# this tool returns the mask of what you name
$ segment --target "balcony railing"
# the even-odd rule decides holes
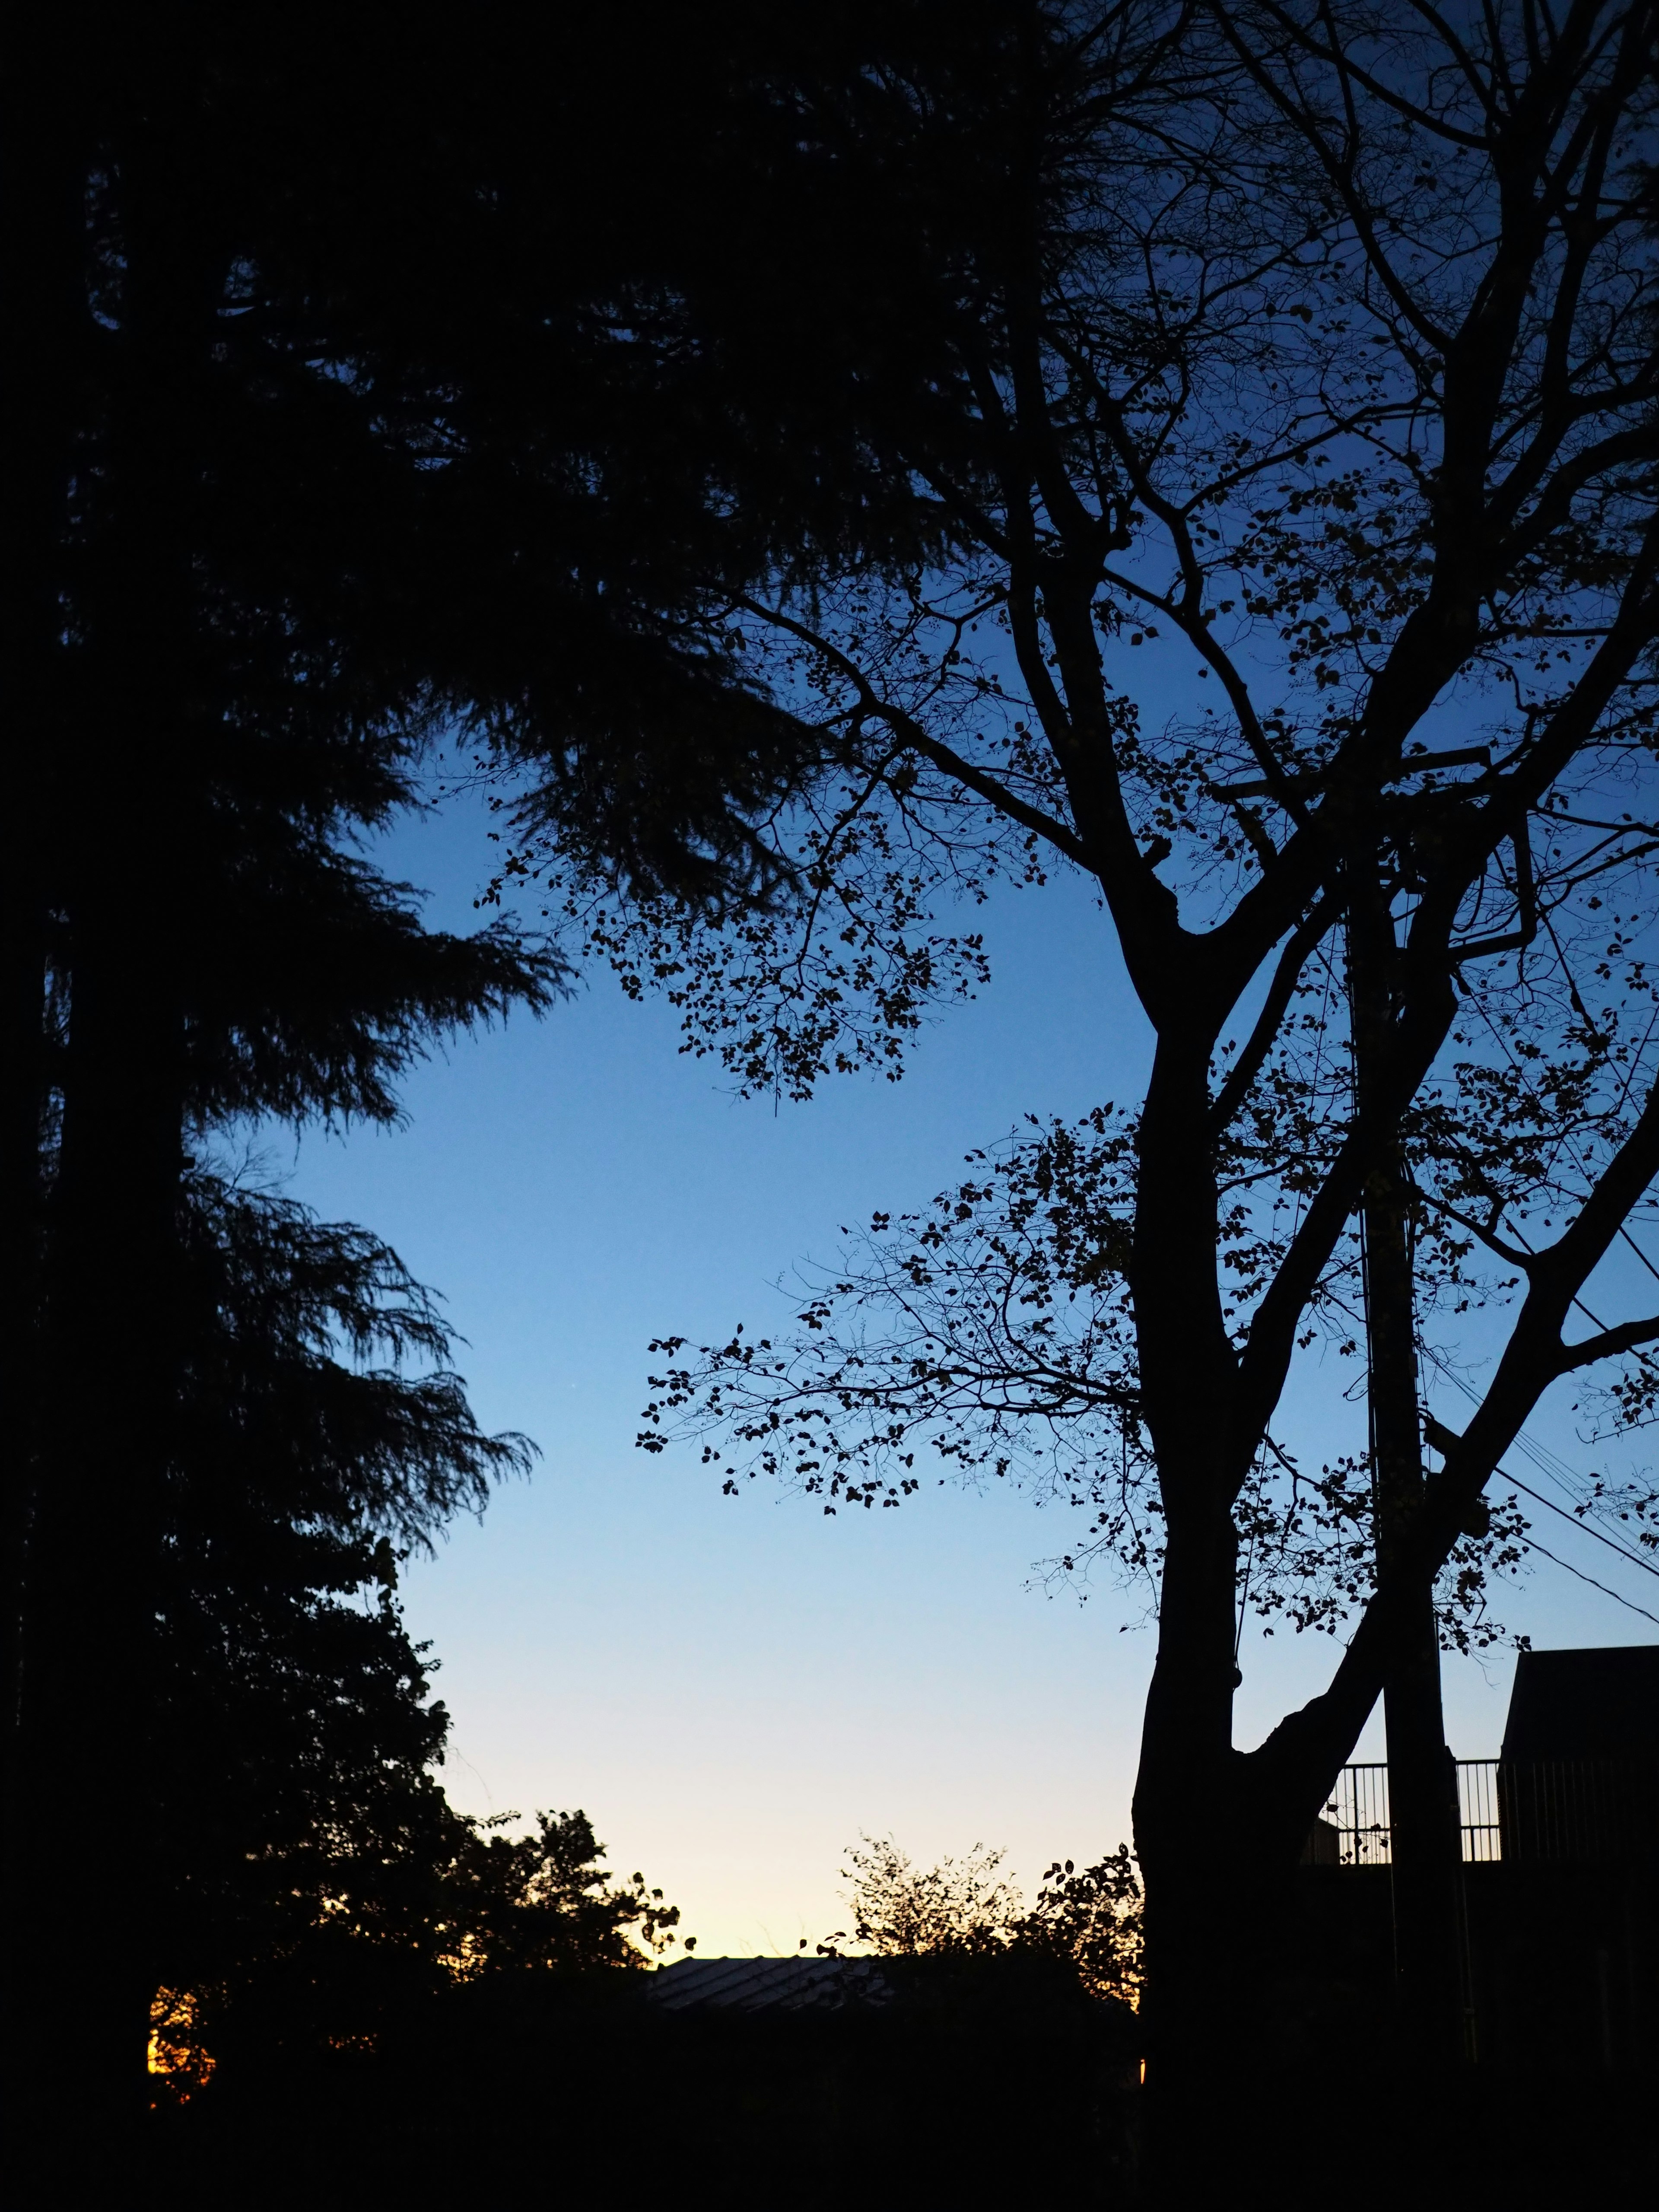
[[[1614,1863],[1651,1852],[1659,1832],[1659,1766],[1650,1761],[1517,1762],[1487,1759],[1456,1761],[1458,1812],[1463,1863],[1526,1862]],[[1378,1761],[1345,1766],[1304,1856],[1311,1863],[1356,1867],[1391,1865],[1392,1848],[1387,1765]]]

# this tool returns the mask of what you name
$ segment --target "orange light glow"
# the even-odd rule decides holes
[[[169,2102],[181,2103],[205,2085],[215,2069],[216,2061],[199,2039],[199,2005],[194,1993],[161,1987],[151,2001],[148,2069]]]

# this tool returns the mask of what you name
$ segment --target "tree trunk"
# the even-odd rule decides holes
[[[9,1740],[15,1730],[21,1571],[29,1486],[40,1241],[40,1150],[48,1082],[45,995],[52,878],[50,794],[64,735],[58,690],[63,657],[62,556],[81,356],[88,319],[84,281],[82,137],[64,97],[70,62],[52,11],[39,11],[11,40],[0,144],[4,204],[6,297],[17,341],[6,350],[0,434],[0,513],[3,514],[3,568],[0,571],[0,668],[7,708],[6,799],[0,815],[0,905],[3,986],[0,994],[0,1342],[8,1439],[0,1555],[4,1595],[4,1728]]]
[[[1463,2053],[1465,2012],[1461,1847],[1455,1765],[1446,1743],[1441,1697],[1439,1644],[1431,1583],[1405,1592],[1404,1626],[1394,1644],[1383,1692],[1389,1781],[1396,1990],[1401,2024],[1409,2049],[1435,2061],[1450,2062]],[[1401,1146],[1390,1137],[1368,1179],[1362,1210],[1374,1525],[1379,1585],[1395,1577],[1421,1504],[1424,1486],[1414,1328],[1414,1279],[1408,1188]],[[1373,878],[1357,891],[1351,911],[1350,960],[1358,1100],[1362,1115],[1375,1100],[1386,1060],[1393,1011],[1394,934],[1386,895]]]
[[[0,1892],[7,1901],[0,2014],[4,2022],[0,2063],[10,2084],[24,2081],[39,2043],[24,1984],[26,1935],[43,1905],[33,1885],[39,1805],[23,1768],[21,1739],[24,1586],[41,1438],[42,1147],[51,1082],[46,996],[54,866],[52,793],[63,769],[63,554],[76,422],[86,369],[85,106],[75,46],[87,31],[67,10],[24,10],[9,27],[0,154],[5,210],[5,289],[14,340],[6,350],[0,439],[3,567],[0,573],[1,671],[7,711],[6,799],[0,814],[0,1353],[7,1450],[0,1485],[0,1742],[4,1812],[0,1816]]]
[[[200,777],[192,642],[193,375],[211,292],[201,283],[196,243],[135,158],[123,179],[125,267],[119,329],[104,349],[111,379],[100,440],[100,526],[80,579],[73,787],[61,773],[62,925],[68,1012],[59,1169],[47,1214],[39,1453],[22,1619],[18,1766],[25,1796],[18,1968],[27,2035],[16,2109],[27,2133],[21,2149],[59,2195],[99,2202],[130,2179],[149,2095],[147,2051],[152,1981],[148,1740],[158,1567],[178,1393],[175,1258],[185,1085],[181,962],[190,920],[185,877]]]
[[[1449,2060],[1462,2053],[1464,2009],[1461,1900],[1462,1872],[1455,1763],[1444,1740],[1437,1626],[1431,1585],[1408,1593],[1407,1625],[1395,1646],[1384,1688],[1396,1972],[1402,2024],[1424,2055]],[[1373,1178],[1364,1206],[1370,1407],[1379,1579],[1387,1574],[1420,1499],[1424,1485],[1412,1326],[1412,1265],[1403,1195],[1396,1176],[1381,1172]]]
[[[1277,1845],[1250,1817],[1244,1762],[1232,1746],[1238,1541],[1231,1507],[1237,1486],[1236,1358],[1227,1332],[1216,1273],[1217,1197],[1208,1135],[1208,1039],[1199,1032],[1162,1036],[1141,1125],[1132,1282],[1144,1403],[1166,1517],[1157,1657],[1146,1702],[1133,1814],[1146,1901],[1148,2153],[1161,2201],[1200,2201],[1224,2174],[1233,2133],[1227,2120],[1260,2040],[1253,2019],[1261,1984],[1261,1948],[1273,1917],[1264,1887]]]
[[[1275,1917],[1273,1840],[1259,1829],[1246,1796],[1244,1763],[1231,1744],[1237,1534],[1214,1479],[1206,1510],[1192,1498],[1171,1514],[1160,1605],[1159,1646],[1146,1711],[1133,1819],[1145,1890],[1147,2157],[1158,2203],[1201,2203],[1226,2179],[1237,2154],[1238,2123],[1250,2103],[1254,2056],[1262,2049],[1257,2012]]]
[[[23,1971],[32,2044],[23,2113],[49,2171],[89,2188],[129,2170],[148,2096],[146,2065],[150,1972],[148,1781],[150,1666],[165,1478],[176,1391],[173,1266],[180,1143],[179,1024],[167,1000],[169,981],[142,908],[112,901],[76,930],[62,1165],[52,1208],[46,1372],[48,1440],[33,1526],[24,1644],[21,1748],[30,1816]]]

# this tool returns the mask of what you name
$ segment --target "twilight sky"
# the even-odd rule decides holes
[[[454,1729],[446,1786],[466,1811],[585,1807],[623,1875],[639,1868],[678,1904],[704,1954],[787,1951],[844,1926],[838,1869],[859,1831],[892,1835],[921,1864],[981,1843],[1003,1846],[1029,1893],[1051,1858],[1095,1859],[1129,1834],[1128,1802],[1153,1631],[1103,1576],[1085,1602],[1031,1585],[1031,1567],[1074,1534],[1075,1517],[1014,1494],[926,1489],[900,1511],[840,1511],[748,1485],[731,1500],[687,1447],[653,1458],[633,1449],[653,1335],[764,1331],[790,1310],[772,1285],[804,1255],[831,1256],[839,1225],[923,1201],[951,1180],[967,1148],[1000,1137],[1024,1111],[1069,1114],[1138,1096],[1147,1039],[1099,916],[1076,881],[998,897],[981,918],[995,970],[989,991],[923,1034],[902,1084],[844,1078],[805,1107],[731,1101],[711,1064],[680,1056],[672,1010],[629,1005],[605,973],[550,1016],[462,1043],[409,1082],[404,1130],[266,1140],[292,1194],[388,1237],[417,1275],[445,1293],[480,1419],[532,1434],[545,1455],[532,1481],[500,1491],[482,1525],[458,1523],[434,1560],[409,1570],[404,1597],[415,1633],[433,1640]],[[495,854],[476,801],[404,827],[379,855],[392,872],[430,890],[433,922],[465,929]],[[1540,1646],[1653,1641],[1659,1629],[1541,1561],[1503,1611]],[[1328,1641],[1246,1632],[1237,1740],[1248,1745],[1320,1685],[1334,1656]],[[1513,1659],[1447,1662],[1449,1735],[1462,1757],[1497,1751]],[[1651,1608],[1642,1576],[1557,1522],[1548,1547]],[[1311,1396],[1282,1423],[1291,1440],[1316,1434]],[[1537,1430],[1570,1451],[1570,1423]],[[1376,1721],[1358,1755],[1381,1755]]]

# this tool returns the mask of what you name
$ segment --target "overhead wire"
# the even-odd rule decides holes
[[[1499,1465],[1493,1472],[1536,1504],[1615,1553],[1620,1559],[1659,1579],[1659,1566],[1549,1499]],[[1581,1479],[1562,1457],[1521,1431],[1513,1440],[1544,1475],[1571,1499]],[[1530,1535],[1522,1540],[1528,1549],[1658,1626],[1659,1617],[1553,1553]],[[1511,1067],[1530,1091],[1532,1088],[1510,1048],[1478,996],[1470,994],[1478,1013]],[[1422,1354],[1475,1406],[1482,1402],[1479,1395],[1447,1363],[1425,1346],[1419,1346]],[[1659,1280],[1659,1268],[1637,1243],[1626,1224],[1621,1223],[1616,1234],[1649,1273]],[[1589,1174],[1571,1139],[1564,1132],[1559,1143],[1582,1174]],[[1599,1330],[1607,1327],[1578,1297],[1571,1301]],[[1244,1595],[1242,1591],[1235,1655],[1242,1640]],[[1326,980],[1327,1004],[1330,981],[1328,969]],[[1581,1495],[1574,1502],[1582,1505],[1589,1502]]]
[[[1659,1567],[1586,1522],[1578,1512],[1567,1512],[1500,1467],[1494,1471],[1534,1502],[1554,1513],[1631,1564],[1659,1578]],[[1514,1441],[1535,1466],[1570,1498],[1574,1498],[1576,1473],[1561,1457],[1521,1431]],[[1470,994],[1474,1007],[1512,1070],[1541,1109],[1541,1103],[1509,1043],[1478,994]],[[1528,1547],[1650,1620],[1656,1617],[1553,1555],[1528,1536]],[[1634,1238],[1626,1223],[1621,1223],[1616,1234],[1649,1273],[1659,1280],[1659,1269]],[[1446,1363],[1425,1346],[1424,1350],[1434,1366],[1474,1404],[1480,1402],[1478,1394]],[[1560,1145],[1580,1174],[1592,1180],[1571,1137],[1563,1132]],[[1571,1302],[1599,1331],[1608,1326],[1577,1295]],[[1589,1502],[1582,1491],[1574,1502],[1582,1507]]]
[[[1512,1440],[1540,1472],[1580,1507],[1591,1502],[1583,1493],[1584,1481],[1562,1456],[1522,1429]],[[1650,1573],[1659,1576],[1659,1566],[1620,1545],[1616,1539],[1590,1526],[1577,1512],[1563,1516],[1585,1533],[1607,1544]],[[1420,1346],[1420,1354],[1476,1407],[1482,1402],[1479,1395],[1431,1348]],[[1563,1510],[1529,1489],[1501,1467],[1493,1470],[1556,1512]]]
[[[1472,994],[1470,1001],[1517,1077],[1541,1112],[1544,1104],[1518,1062],[1511,1047],[1492,1019],[1483,1001]],[[1659,1280],[1659,1269],[1635,1241],[1626,1221],[1619,1225],[1617,1235],[1656,1280]],[[1559,1140],[1561,1148],[1587,1182],[1594,1181],[1570,1137],[1564,1133]],[[1599,1329],[1605,1330],[1607,1325],[1596,1316],[1580,1296],[1575,1295],[1571,1304]],[[1648,1364],[1647,1356],[1638,1347],[1638,1358]],[[1527,1241],[1523,1235],[1519,1237],[1524,1248]]]
[[[1620,1545],[1617,1541],[1531,1489],[1500,1466],[1494,1471],[1504,1480],[1540,1504],[1613,1551],[1624,1559],[1659,1579],[1659,1566]]]
[[[1493,1471],[1499,1477],[1581,1532],[1615,1552],[1621,1559],[1659,1579],[1659,1568],[1534,1490],[1500,1464]],[[1659,1617],[1558,1556],[1529,1534],[1521,1539],[1527,1548],[1659,1626]],[[1474,1404],[1480,1403],[1479,1395],[1427,1346],[1423,1346],[1424,1356]],[[1547,1449],[1521,1432],[1514,1441],[1541,1461]],[[1560,1486],[1572,1495],[1565,1482]]]
[[[1530,1537],[1525,1540],[1528,1547],[1577,1578],[1595,1588],[1626,1608],[1659,1626],[1659,1617],[1549,1552]]]

